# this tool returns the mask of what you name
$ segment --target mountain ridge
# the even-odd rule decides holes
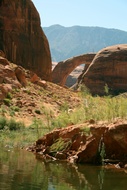
[[[48,39],[50,46],[51,53],[52,57],[52,60],[58,62],[69,58],[75,56],[86,53],[97,52],[103,48],[108,46],[127,43],[127,32],[122,30],[117,29],[100,27],[96,26],[78,26],[78,25],[67,27],[56,24],[57,25],[52,25],[48,27],[43,27],[43,29]]]

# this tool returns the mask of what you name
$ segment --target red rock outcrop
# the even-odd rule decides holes
[[[64,86],[67,78],[72,71],[78,66],[82,64],[83,64],[87,65],[85,67],[87,68],[88,66],[92,61],[95,55],[96,54],[85,54],[77,56],[76,56],[68,59],[64,61],[59,62],[55,67],[53,70],[52,75],[52,80],[53,82],[62,86]]]
[[[105,86],[107,85],[109,92],[116,94],[118,93],[127,91],[127,48],[127,44],[122,44],[120,45],[116,45],[108,47],[105,48],[98,52],[92,62],[88,68],[80,78],[79,83],[81,84],[85,84],[92,94],[94,95],[98,94],[99,95],[104,95],[105,93]]]
[[[18,80],[15,74],[14,69],[10,64],[8,60],[6,58],[2,57],[0,57],[0,100],[3,100],[6,96],[9,93],[7,92],[11,92],[13,88],[20,88],[22,86]]]
[[[40,18],[38,13],[34,5],[31,0],[23,1],[25,0],[1,0],[0,3],[0,50],[2,50],[10,61],[27,69],[34,71],[40,77],[45,80],[51,80],[51,59],[48,41],[40,25]]]
[[[15,74],[18,80],[22,85],[22,86],[26,87],[27,83],[24,69],[20,66],[19,66],[15,68]]]
[[[102,124],[97,123],[93,124],[86,122],[88,123],[81,124],[78,126],[73,125],[66,128],[60,129],[56,129],[51,132],[48,134],[37,140],[35,146],[29,148],[29,150],[33,151],[38,154],[42,155],[42,158],[59,159],[66,159],[71,162],[84,163],[91,163],[98,164],[102,162],[103,161],[109,162],[111,161],[112,163],[119,162],[127,163],[127,121],[123,121],[119,120],[113,123],[109,124],[104,123]]]
[[[11,92],[14,88],[17,89],[22,87],[26,87],[27,85],[27,81],[34,83],[35,83],[40,86],[46,89],[47,85],[46,81],[43,80],[34,73],[28,70],[26,70],[22,67],[9,62],[6,58],[0,56],[0,100],[2,100],[7,96],[8,92]],[[34,76],[31,76],[31,72],[32,74]]]

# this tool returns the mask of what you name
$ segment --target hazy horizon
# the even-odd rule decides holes
[[[41,26],[44,27],[48,27],[57,24],[62,26],[69,27],[78,25],[78,26],[99,27],[113,29],[119,29],[117,30],[127,31],[127,26],[125,23],[127,19],[126,9],[127,5],[127,1],[125,0],[104,0],[103,2],[99,0],[94,1],[92,0],[79,0],[74,0],[76,1],[70,0],[65,2],[57,0],[53,0],[53,3],[49,0],[44,1],[42,0],[32,0],[40,15],[41,21]]]
[[[68,26],[64,26],[60,24],[53,24],[49,26],[42,26],[42,28],[46,28],[51,27],[56,25],[57,27],[57,25],[62,27],[69,28],[78,26],[79,27],[90,27],[97,28],[95,27],[100,28],[108,29],[115,30],[120,30],[126,32],[127,32],[127,31],[121,29],[115,28],[111,28],[99,26],[86,26],[76,25]]]

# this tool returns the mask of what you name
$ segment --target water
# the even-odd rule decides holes
[[[127,174],[124,170],[111,168],[106,169],[103,167],[84,165],[74,165],[64,162],[45,162],[41,160],[37,159],[35,155],[24,150],[15,149],[7,148],[2,148],[1,146],[0,151],[0,190],[127,190]]]

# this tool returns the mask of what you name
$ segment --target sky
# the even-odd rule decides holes
[[[40,15],[41,21],[41,26],[43,27],[47,27],[52,25],[57,24],[68,27],[71,26],[77,25],[82,26],[97,26],[101,27],[118,29],[122,30],[127,31],[127,0],[32,0]]]

